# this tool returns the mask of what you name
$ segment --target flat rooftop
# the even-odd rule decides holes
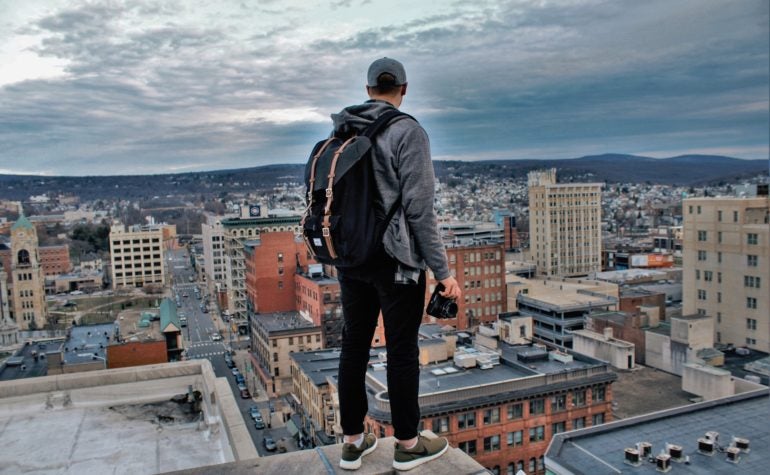
[[[74,364],[91,363],[96,360],[106,361],[106,349],[109,344],[115,340],[115,330],[116,328],[114,324],[98,324],[100,325],[74,326],[70,329],[70,335],[64,345],[63,352],[63,360],[66,365]]]
[[[253,320],[268,333],[288,330],[305,329],[313,328],[315,326],[312,322],[305,319],[297,312],[281,312],[279,313],[272,313],[260,314],[253,316]]]
[[[243,424],[243,419],[226,381],[219,381],[214,374],[209,361],[194,361],[68,374],[0,383],[0,435],[3,441],[3,449],[0,453],[0,474],[123,474],[158,473],[224,463],[256,456],[256,452]],[[202,393],[201,412],[194,411],[187,403],[171,402],[174,396],[187,393],[190,386]]]
[[[766,388],[752,392],[663,411],[580,430],[559,434],[554,437],[546,454],[546,467],[559,473],[592,474],[641,473],[658,473],[654,463],[644,461],[638,468],[624,464],[624,448],[634,447],[638,442],[649,442],[652,446],[652,455],[658,455],[667,443],[679,445],[683,448],[683,455],[689,457],[689,464],[673,462],[671,473],[684,474],[705,474],[767,473],[767,465],[770,458],[770,433],[767,429],[767,422],[770,418],[770,391]],[[707,431],[719,432],[718,446],[725,448],[729,445],[733,436],[748,439],[750,443],[750,453],[741,453],[737,464],[727,462],[725,453],[719,451],[710,457],[699,453],[697,439],[704,436]]]
[[[289,356],[295,361],[303,373],[304,373],[318,386],[326,383],[327,376],[336,375],[338,371],[340,352],[339,348],[326,350],[293,353]],[[376,358],[376,353],[372,350],[370,353],[370,361],[372,357]]]
[[[38,377],[47,375],[48,369],[47,359],[39,356],[52,352],[59,352],[64,344],[64,339],[54,339],[33,341],[31,344],[22,346],[18,352],[13,356],[9,357],[5,365],[0,371],[0,381],[8,381],[17,379]]]

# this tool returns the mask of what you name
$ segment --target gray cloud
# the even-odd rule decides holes
[[[279,15],[277,2],[246,2],[204,22],[183,21],[178,13],[190,8],[185,2],[88,3],[51,14],[19,29],[18,34],[46,36],[35,51],[42,56],[68,60],[67,77],[27,81],[0,87],[0,168],[64,174],[138,173],[239,167],[270,163],[303,161],[311,143],[328,132],[329,124],[316,119],[364,98],[364,71],[373,58],[384,55],[400,58],[407,66],[411,87],[403,108],[417,115],[430,134],[435,155],[445,158],[494,158],[566,157],[598,152],[640,153],[667,150],[730,149],[753,159],[768,151],[768,7],[765,1],[603,1],[586,0],[579,2],[458,2],[433,14],[398,23],[382,23],[302,44],[294,33],[315,20],[299,8]],[[227,27],[243,11],[275,18],[267,29]],[[267,111],[298,111],[303,120],[270,119]],[[338,9],[365,11],[369,4],[342,0],[333,4]]]

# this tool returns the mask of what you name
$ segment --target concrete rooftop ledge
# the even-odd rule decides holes
[[[174,475],[206,475],[210,474],[233,475],[271,474],[290,475],[328,475],[332,474],[361,475],[378,475],[402,473],[392,469],[394,437],[380,439],[376,450],[364,458],[361,468],[355,472],[341,469],[338,464],[341,452],[342,444],[320,447],[315,449],[281,454],[249,460],[173,472],[168,473]],[[483,466],[459,449],[450,447],[446,454],[437,459],[404,473],[411,475],[428,475],[441,474],[464,475],[489,474]]]

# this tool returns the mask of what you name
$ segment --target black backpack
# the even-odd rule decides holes
[[[386,214],[375,205],[378,197],[372,161],[373,143],[378,133],[399,117],[411,117],[397,109],[382,114],[359,135],[348,137],[333,136],[316,144],[308,161],[305,172],[305,182],[307,194],[307,206],[300,225],[303,236],[308,249],[316,261],[338,267],[354,267],[364,264],[376,253],[381,244],[385,230],[400,203],[400,197]]]

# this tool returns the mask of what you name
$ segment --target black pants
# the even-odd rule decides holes
[[[405,440],[416,437],[420,416],[418,400],[419,378],[419,365],[418,330],[422,319],[425,296],[425,273],[421,272],[418,284],[395,284],[394,279],[397,262],[383,254],[371,264],[354,269],[340,270],[339,277],[344,317],[344,324],[338,382],[342,430],[345,435],[355,435],[364,432],[363,424],[368,408],[365,380],[370,349],[380,310],[383,314],[387,353],[387,385],[393,425],[396,439]]]

